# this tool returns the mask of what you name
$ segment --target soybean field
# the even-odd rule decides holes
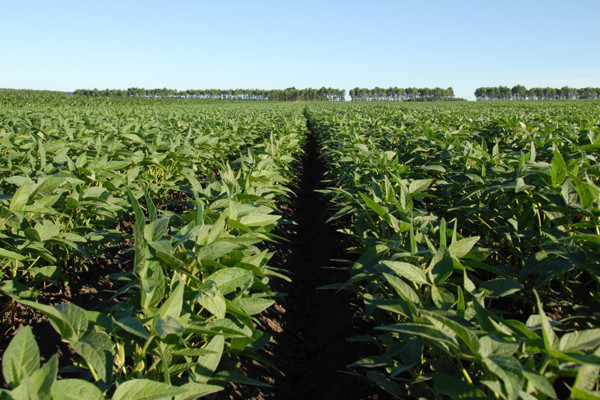
[[[56,93],[28,94],[0,91],[0,280],[2,381],[0,399],[290,399],[299,398],[392,399],[513,399],[599,398],[600,322],[598,291],[600,282],[600,102],[592,100],[523,102],[373,103],[290,103],[138,98],[91,98]]]

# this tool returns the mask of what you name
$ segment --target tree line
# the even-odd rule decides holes
[[[417,87],[401,88],[396,87],[384,88],[376,87],[372,89],[362,88],[357,87],[349,91],[352,101],[438,101],[459,100],[454,97],[454,91],[452,87],[445,89],[437,87],[433,88],[415,88]]]
[[[528,89],[521,85],[516,85],[511,88],[506,86],[488,87],[480,87],[475,90],[474,95],[478,101],[493,100],[549,100],[562,99],[566,100],[575,99],[600,99],[600,88],[594,88],[590,87],[582,88],[571,88],[567,86],[560,88],[540,87]]]
[[[323,87],[319,89],[310,88],[302,89],[297,89],[294,87],[283,89],[266,90],[260,89],[231,89],[227,90],[217,89],[207,89],[201,90],[197,89],[181,90],[163,88],[161,89],[149,89],[132,87],[125,90],[115,89],[106,89],[102,90],[94,89],[79,89],[75,90],[74,94],[83,96],[94,97],[133,97],[156,98],[177,98],[215,100],[269,101],[344,101],[346,94],[345,90]]]

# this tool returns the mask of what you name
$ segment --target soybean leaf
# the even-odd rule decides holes
[[[550,352],[549,351],[554,349],[558,339],[555,333],[552,328],[550,323],[542,308],[540,299],[538,294],[536,290],[533,290],[536,299],[538,310],[542,331],[543,340],[546,351]]]
[[[373,370],[367,372],[367,378],[386,390],[391,393],[398,395],[400,395],[402,391],[401,387],[395,382],[389,379],[382,373],[378,371],[371,371]]]
[[[506,393],[508,399],[513,400],[517,399],[524,382],[524,376],[522,368],[519,362],[514,357],[502,357],[496,356],[494,357],[487,357],[483,359],[485,365],[489,370],[491,372],[502,380]]]
[[[191,381],[190,382],[179,387],[185,390],[185,393],[175,396],[174,400],[191,400],[195,399],[223,390],[223,387],[215,385],[204,384]]]
[[[561,351],[584,350],[597,348],[600,343],[600,328],[593,329],[589,329],[581,331],[570,332],[565,334],[560,338],[559,347]]]
[[[52,398],[55,400],[103,400],[104,398],[102,391],[92,383],[79,379],[62,379],[55,382],[52,388]]]
[[[409,191],[411,194],[420,193],[427,189],[431,184],[433,180],[434,179],[418,179],[412,181],[409,186]]]
[[[124,382],[118,385],[112,397],[113,400],[167,400],[175,396],[183,394],[187,391],[183,388],[172,386],[168,384],[147,379],[132,379]]]
[[[555,150],[553,156],[551,163],[551,169],[550,174],[552,181],[552,185],[556,187],[557,186],[563,183],[567,175],[567,167],[565,162],[562,156],[558,150]]]
[[[266,309],[275,303],[274,300],[257,297],[249,297],[245,298],[236,299],[233,303],[247,314],[252,315],[258,314]]]
[[[146,240],[150,242],[154,242],[162,238],[165,233],[167,233],[169,225],[169,218],[164,217],[162,218],[156,219],[151,222],[144,227],[144,236]]]
[[[56,380],[57,376],[59,363],[57,355],[55,353],[43,367],[35,371],[29,376],[25,377],[19,386],[12,390],[11,395],[11,399],[25,399],[30,400],[45,399],[49,399],[51,395],[51,389]]]
[[[19,261],[27,260],[27,256],[8,250],[1,248],[0,249],[0,257]]]
[[[266,226],[274,224],[281,218],[279,215],[268,214],[258,213],[251,213],[240,218],[239,222],[247,227],[253,227]]]
[[[113,348],[113,344],[106,333],[103,332],[99,333],[94,333],[87,335],[75,342],[71,343],[71,347],[80,355],[81,355],[88,365],[95,380],[99,380],[109,384],[112,382]]]
[[[162,304],[159,310],[159,314],[162,318],[167,317],[178,318],[182,312],[185,283],[183,281],[179,281],[176,285],[174,290],[170,294],[168,299]]]
[[[362,193],[359,193],[360,196],[367,206],[367,207],[376,212],[379,216],[383,217],[387,215],[388,214],[388,210],[375,202],[375,201],[370,198]]]
[[[594,389],[598,382],[598,377],[600,369],[597,365],[585,364],[579,367],[574,385],[572,394],[574,398],[582,399],[595,398],[593,397],[587,397],[583,395],[588,393],[588,392]],[[600,356],[600,349],[597,349],[594,353],[595,356]],[[598,393],[596,393],[596,398],[598,398]]]
[[[198,358],[197,365],[194,371],[195,378],[201,383],[206,383],[214,373],[220,362],[224,347],[225,339],[223,335],[215,335],[206,346],[205,349],[212,353],[200,355]]]
[[[148,339],[149,337],[148,332],[140,320],[136,317],[130,317],[123,317],[119,319],[114,321],[116,325],[120,327],[126,331],[143,339]]]
[[[86,311],[82,308],[71,303],[64,303],[59,305],[55,306],[56,309],[62,312],[70,323],[77,337],[81,337],[87,330],[89,322],[89,319]]]
[[[417,304],[420,304],[421,302],[420,298],[416,291],[409,285],[401,279],[391,274],[383,273],[383,275],[385,278],[396,291],[404,300]]]
[[[395,261],[385,260],[380,262],[385,265],[391,269],[395,274],[417,284],[428,284],[427,278],[425,272],[420,268],[416,266],[409,263]]]
[[[251,271],[237,267],[233,267],[229,268],[223,268],[210,275],[207,279],[215,282],[221,294],[225,295],[234,291],[238,288],[246,286],[252,281],[253,275]]]
[[[445,281],[451,274],[453,270],[453,264],[451,254],[448,249],[444,247],[440,247],[436,252],[430,263],[429,267],[429,271],[433,277],[433,281],[435,285],[439,285]]]
[[[169,316],[162,318],[158,314],[153,318],[152,328],[153,332],[160,337],[164,338],[168,335],[172,334],[180,336],[185,330],[184,325],[176,319]]]
[[[488,290],[490,298],[497,298],[509,295],[523,289],[523,285],[515,280],[503,278],[499,278],[483,282],[480,286],[480,289]]]
[[[200,305],[219,318],[224,318],[226,313],[226,304],[224,296],[220,292],[217,287],[214,281],[210,280],[206,283],[204,290],[203,288],[196,297],[196,300]]]
[[[29,180],[23,183],[15,192],[13,196],[9,205],[9,209],[13,212],[17,213],[22,212],[30,197],[34,192],[37,184]]]
[[[575,189],[578,195],[581,207],[584,209],[587,209],[591,207],[596,197],[592,193],[589,188],[587,184],[578,179],[577,177],[573,176],[571,179],[575,185]]]
[[[382,330],[405,333],[414,336],[418,336],[430,340],[432,344],[440,344],[444,346],[449,345],[455,349],[458,349],[458,344],[455,333],[451,335],[444,330],[438,329],[428,324],[416,323],[400,323],[398,324],[374,327],[377,330]]]
[[[38,234],[40,241],[46,241],[53,238],[58,236],[60,233],[60,224],[55,223],[49,220],[43,220],[35,224],[34,229]]]
[[[536,371],[530,370],[526,367],[524,367],[524,376],[529,383],[534,387],[536,391],[540,392],[553,399],[557,397],[556,393],[552,385],[547,378],[541,375]]]
[[[468,254],[480,238],[479,236],[472,236],[474,237],[465,238],[454,241],[451,244],[448,248],[448,250],[453,257],[459,259],[463,257]]]
[[[241,247],[240,244],[227,241],[217,241],[212,243],[205,245],[201,247],[197,250],[196,254],[199,260],[215,260],[220,258],[229,254],[233,251]]]
[[[42,313],[47,316],[51,324],[64,340],[69,341],[77,340],[87,329],[88,319],[86,312],[81,308],[75,305],[69,303],[65,303],[54,307],[22,299],[17,299],[18,302],[28,306]]]
[[[5,381],[11,388],[18,386],[25,377],[30,376],[34,372],[40,368],[40,353],[39,348],[33,334],[30,326],[25,326],[18,331],[9,344],[4,352],[2,359],[2,368]]]

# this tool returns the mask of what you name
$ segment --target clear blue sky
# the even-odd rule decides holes
[[[79,88],[126,88],[131,87],[189,89],[222,88],[300,88],[325,86],[349,90],[354,87],[445,87],[452,86],[457,96],[472,99],[475,87],[500,85],[600,87],[600,0],[509,0],[354,1],[176,0],[164,1],[116,0],[0,0],[0,52],[0,87],[60,90],[69,91]]]

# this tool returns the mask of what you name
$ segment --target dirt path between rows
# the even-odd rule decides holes
[[[333,226],[325,223],[327,219],[327,201],[317,190],[325,187],[323,182],[325,169],[319,153],[319,145],[313,134],[309,134],[304,156],[297,168],[296,179],[297,188],[291,204],[282,207],[285,218],[295,221],[297,225],[286,225],[284,232],[278,232],[288,241],[277,244],[274,248],[275,254],[270,263],[274,267],[286,269],[292,273],[292,283],[279,280],[272,285],[275,291],[288,293],[285,297],[278,298],[276,305],[261,317],[264,328],[274,337],[265,350],[265,356],[283,372],[283,376],[270,369],[253,364],[245,367],[248,376],[270,383],[273,388],[251,387],[234,387],[221,397],[233,400],[242,399],[383,399],[390,398],[378,389],[355,377],[341,372],[348,371],[347,365],[371,353],[363,345],[346,341],[351,336],[366,333],[370,330],[360,318],[361,308],[357,297],[345,292],[337,293],[332,290],[318,290],[319,286],[347,280],[347,271],[322,267],[335,265],[334,259],[344,257],[345,253],[340,235]]]

